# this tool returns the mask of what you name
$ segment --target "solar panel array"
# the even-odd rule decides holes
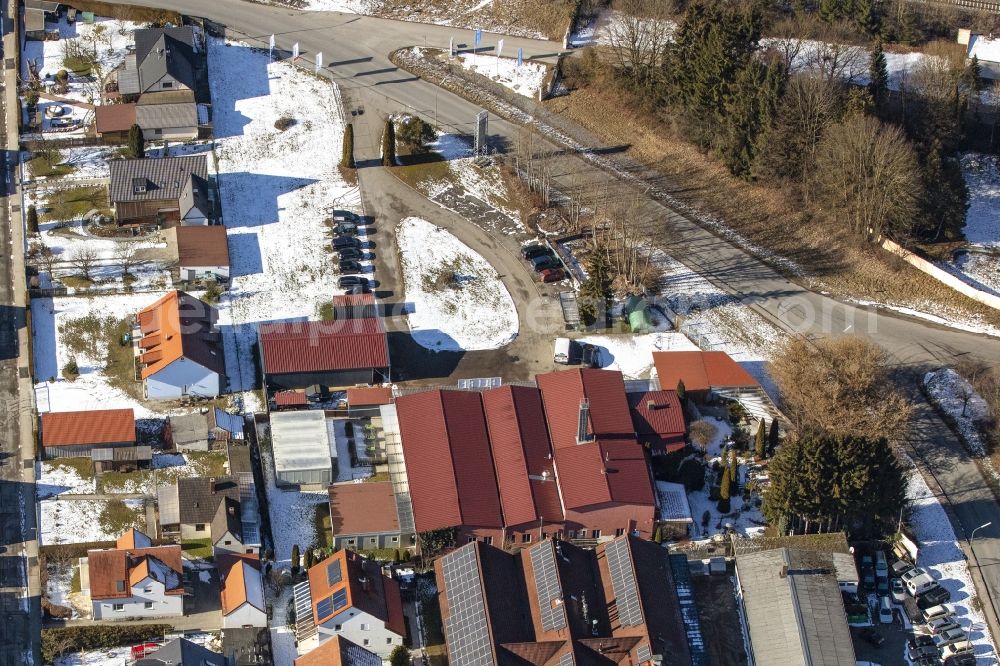
[[[568,652],[560,657],[558,664],[558,666],[574,666],[576,661],[572,652]]]
[[[470,544],[442,558],[442,567],[449,614],[445,623],[445,632],[450,662],[464,666],[493,666],[494,662],[478,563],[476,544]]]
[[[636,652],[637,658],[640,663],[646,663],[652,659],[652,652],[649,643],[644,643],[638,647]]]
[[[347,606],[347,589],[341,589],[334,593],[331,598],[333,603],[333,611],[336,612]]]
[[[605,549],[620,623],[624,626],[637,626],[643,624],[643,617],[627,539],[617,539],[608,543]]]
[[[294,599],[294,605],[296,617],[296,637],[300,642],[316,634],[317,630],[314,623],[311,592],[308,580],[295,585],[293,589]]]
[[[328,584],[331,586],[342,581],[342,571],[339,559],[335,560],[327,566],[327,572]]]
[[[546,631],[563,629],[568,624],[564,605],[562,601],[562,592],[552,540],[546,540],[531,549],[530,554],[541,619],[542,629]],[[558,599],[560,603],[553,603]]]
[[[353,644],[349,644],[346,649],[347,663],[350,666],[382,666],[382,661],[379,656],[360,646]]]
[[[319,620],[323,621],[333,613],[332,597],[327,597],[316,603],[316,615]]]

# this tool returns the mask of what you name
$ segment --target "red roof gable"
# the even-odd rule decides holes
[[[104,444],[128,442],[134,442],[136,438],[134,414],[132,408],[122,409],[63,412],[49,412],[41,415],[42,447]]]
[[[392,389],[388,387],[372,386],[374,387],[361,387],[347,388],[346,393],[347,403],[349,407],[365,406],[377,406],[391,404],[393,400]]]
[[[596,369],[575,369],[538,375],[535,380],[541,391],[551,439],[554,450],[576,446],[581,400],[589,400],[589,431],[597,440],[612,439],[634,439],[635,435],[621,372]]]
[[[540,394],[536,388],[507,385],[483,392],[482,397],[491,442],[505,524],[509,526],[537,521],[542,518],[549,522],[562,520],[563,516],[558,494]]]
[[[760,385],[755,379],[725,352],[681,351],[668,351],[664,352],[653,352],[653,360],[661,388],[676,389],[679,380],[683,380],[686,391],[704,391],[713,388],[753,387]]]
[[[631,411],[633,424],[640,441],[652,448],[668,451],[676,450],[684,446],[685,425],[683,409],[674,391],[650,391],[648,392],[631,393],[627,395]]]
[[[486,527],[502,527],[500,500],[480,394],[473,392],[434,390],[397,398],[396,407],[417,531],[421,532],[459,525]]]
[[[321,372],[373,368],[389,368],[389,361],[386,335],[381,318],[373,317],[334,321],[288,322],[262,325],[258,328],[265,374],[279,374]]]
[[[555,457],[563,498],[567,509],[577,509],[588,506],[610,502],[652,506],[654,502],[651,484],[643,451],[635,442],[626,440],[620,441],[592,442],[556,450]]]

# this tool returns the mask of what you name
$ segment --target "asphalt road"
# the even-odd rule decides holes
[[[383,116],[394,111],[416,113],[450,131],[470,134],[478,107],[392,66],[386,55],[398,47],[427,45],[446,48],[451,36],[457,45],[472,43],[471,31],[438,26],[331,13],[299,12],[235,0],[177,0],[168,3],[172,9],[208,18],[229,27],[229,35],[266,48],[269,36],[275,33],[279,49],[289,50],[298,41],[304,60],[311,61],[317,52],[323,52],[326,73],[340,84],[347,111],[363,112],[355,116],[356,157],[363,168],[376,165]],[[1000,364],[1000,340],[852,305],[809,290],[784,277],[750,255],[644,195],[644,190],[634,185],[619,185],[623,196],[636,197],[658,228],[652,231],[670,244],[676,255],[782,328],[810,336],[866,335],[888,350],[902,367],[915,373],[969,356]],[[987,515],[996,513],[996,504],[975,464],[967,457],[943,423],[932,413],[924,413],[913,433],[914,448],[933,466],[934,475],[950,499],[957,530],[969,532]],[[608,183],[608,175],[587,162],[573,157],[555,178],[560,189]],[[985,572],[1000,571],[1000,520],[978,533],[974,551]],[[557,43],[505,37],[505,52],[512,53],[521,46],[527,57],[551,57],[561,48]],[[512,140],[517,133],[515,125],[493,118],[489,127],[494,144]],[[1000,599],[1000,580],[990,572],[987,580],[994,599]],[[134,4],[160,6],[164,0],[129,0]],[[483,47],[492,47],[497,38],[486,34]]]

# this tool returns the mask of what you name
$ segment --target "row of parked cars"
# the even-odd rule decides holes
[[[562,263],[549,246],[538,243],[532,243],[522,247],[521,252],[522,257],[528,262],[539,276],[540,281],[544,283],[558,282],[565,279],[567,275]]]
[[[339,255],[338,267],[341,274],[337,285],[347,293],[368,293],[371,289],[369,279],[362,274],[365,268],[361,261],[372,258],[371,253],[364,250],[359,236],[364,225],[364,221],[359,217],[347,211],[336,211],[333,216],[333,248]]]

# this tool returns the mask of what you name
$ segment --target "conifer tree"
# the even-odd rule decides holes
[[[129,156],[136,159],[145,157],[144,137],[141,127],[134,123],[129,130],[127,141],[127,147]]]
[[[774,453],[779,443],[779,427],[778,420],[774,419],[771,423],[768,435],[767,450],[767,454],[769,457],[774,455]]]
[[[291,552],[291,570],[293,574],[298,573],[300,566],[300,550],[298,544],[293,544]]]
[[[765,420],[761,418],[755,437],[755,455],[759,458],[764,458],[766,453],[766,443]]]
[[[395,128],[392,118],[387,118],[382,138],[382,162],[383,166],[390,167],[395,166],[396,162],[396,151]]]
[[[686,388],[682,378],[678,380],[676,390],[676,394],[678,399],[683,405],[686,401]]]
[[[36,206],[33,204],[27,208],[27,221],[28,231],[31,233],[39,233],[39,219]]]
[[[888,86],[888,75],[886,58],[882,46],[881,41],[877,41],[873,49],[870,54],[869,63],[869,90],[876,109],[880,114],[883,110],[883,107]]]
[[[345,127],[344,131],[341,167],[349,169],[355,168],[354,153],[354,135],[352,123],[347,123]]]

